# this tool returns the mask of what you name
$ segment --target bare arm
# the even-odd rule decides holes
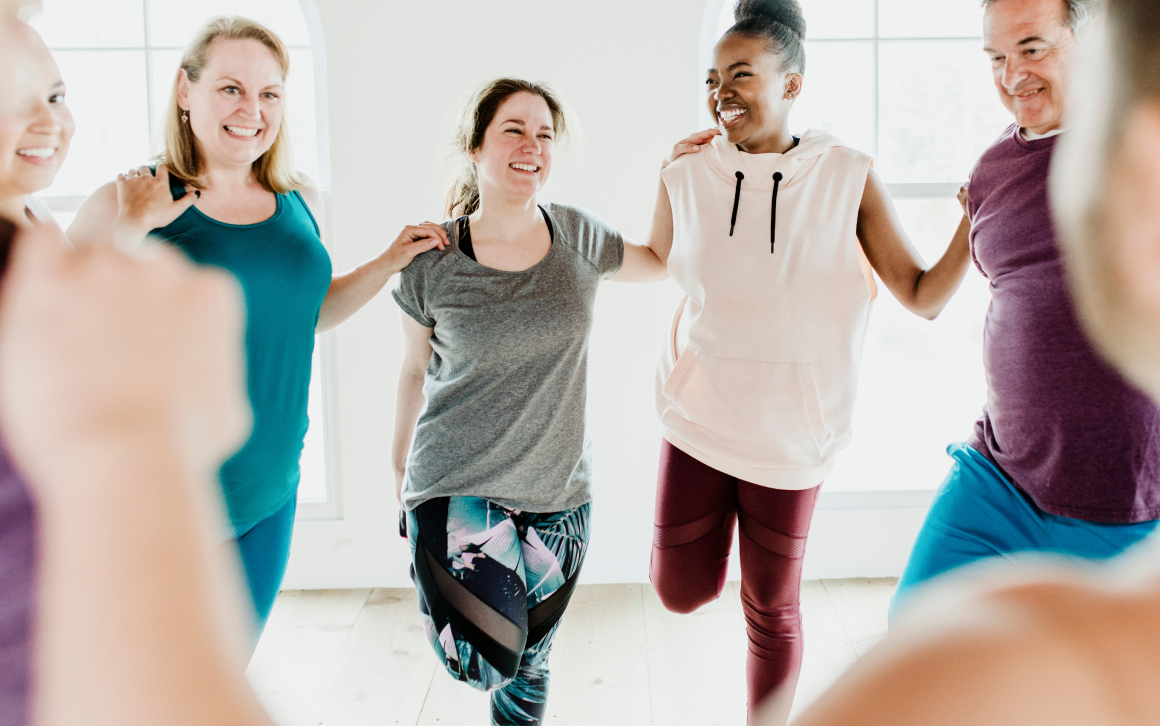
[[[852,667],[797,720],[793,726],[971,726],[1079,726],[1089,724],[1154,723],[1160,712],[1154,699],[1157,591],[1098,584],[1088,571],[1062,569],[1053,574],[1033,565],[1016,573],[1004,573],[1008,586],[994,587],[988,572],[960,576],[928,591],[919,608],[911,605],[885,639]]]
[[[661,180],[648,242],[642,245],[625,240],[624,262],[621,269],[613,279],[622,282],[649,282],[668,279],[667,259],[671,248],[673,232],[672,212],[665,183]]]
[[[222,526],[214,476],[221,462],[244,442],[249,421],[243,381],[241,291],[224,274],[196,269],[174,251],[163,250],[147,262],[131,260],[108,245],[75,252],[56,244],[49,230],[40,229],[16,245],[0,298],[0,418],[11,455],[26,477],[38,508],[41,542],[35,660],[34,724],[47,726],[83,723],[101,726],[270,724],[243,676],[247,639],[239,574],[215,539]]]
[[[402,270],[419,254],[437,246],[443,250],[449,243],[445,230],[436,223],[425,222],[421,225],[405,227],[393,243],[378,256],[344,273],[334,276],[320,311],[316,332],[324,332],[337,326],[352,316],[378,294],[394,274]],[[326,210],[322,194],[314,184],[307,184],[299,190],[315,218],[321,231],[326,229]]]
[[[668,279],[667,261],[673,241],[673,223],[671,203],[663,178],[660,182],[647,244],[642,245],[626,240],[624,262],[621,269],[613,280],[625,282],[649,282]],[[662,170],[679,157],[686,154],[697,153],[719,133],[715,128],[694,134],[676,144],[662,166]]]
[[[79,249],[112,241],[111,231],[118,212],[116,186],[113,181],[100,187],[84,201],[67,230],[66,234],[73,245]]]
[[[929,320],[936,318],[960,285],[970,263],[969,240],[970,224],[965,214],[944,256],[930,269],[910,242],[898,218],[885,186],[872,168],[868,175],[859,213],[857,234],[869,262],[898,301],[910,311]]]
[[[397,390],[395,427],[392,451],[392,459],[396,480],[396,494],[400,500],[407,462],[415,427],[426,400],[423,391],[426,370],[433,351],[430,341],[433,329],[423,326],[405,313],[400,313],[401,317],[405,348],[404,358]]]

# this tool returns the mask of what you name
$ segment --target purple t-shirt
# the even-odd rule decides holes
[[[31,679],[31,656],[34,607],[34,571],[36,560],[36,526],[33,505],[29,495],[0,442],[0,726],[26,726],[29,722],[29,702]]]
[[[1055,237],[1048,196],[1049,168],[1057,137],[1027,141],[1013,125],[979,160],[971,176],[968,194],[973,259],[990,282],[992,302],[985,320],[984,357],[988,389],[987,402],[969,443],[993,462],[1045,512],[1097,522],[1126,523],[1160,519],[1160,410],[1098,356],[1079,328]]]

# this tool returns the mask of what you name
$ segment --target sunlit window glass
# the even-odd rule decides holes
[[[817,129],[829,132],[850,146],[871,155],[875,153],[874,119],[874,44],[867,42],[807,42],[807,72],[803,80],[803,92],[794,106],[790,120],[792,133],[799,134],[808,129]]]
[[[886,38],[973,38],[981,35],[982,14],[981,3],[970,0],[877,0],[879,16],[879,36]]]
[[[879,170],[886,181],[900,183],[960,182],[965,181],[978,155],[990,145],[1011,122],[1011,116],[999,102],[986,56],[980,51],[981,41],[882,41],[879,52]]]

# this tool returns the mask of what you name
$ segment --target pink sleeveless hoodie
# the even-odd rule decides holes
[[[872,159],[823,132],[809,130],[787,154],[745,154],[719,136],[697,154],[681,157],[662,173],[673,208],[674,238],[667,268],[687,296],[677,310],[658,359],[656,406],[665,440],[713,468],[748,482],[781,489],[806,489],[820,484],[832,467],[838,451],[848,445],[864,336],[874,297],[873,279],[856,235],[858,212]]]

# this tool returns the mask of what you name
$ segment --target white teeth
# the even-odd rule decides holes
[[[718,114],[722,121],[731,122],[745,113],[744,109],[731,108],[729,109],[718,110]]]
[[[53,157],[56,152],[56,148],[30,148],[28,149],[21,149],[16,152],[18,155],[43,159],[48,159]]]
[[[227,126],[225,128],[230,134],[244,137],[251,138],[257,135],[260,129],[248,129],[239,127]]]
[[[534,173],[539,171],[539,167],[532,165],[518,163],[514,163],[509,166],[515,169],[525,171],[532,172]]]

